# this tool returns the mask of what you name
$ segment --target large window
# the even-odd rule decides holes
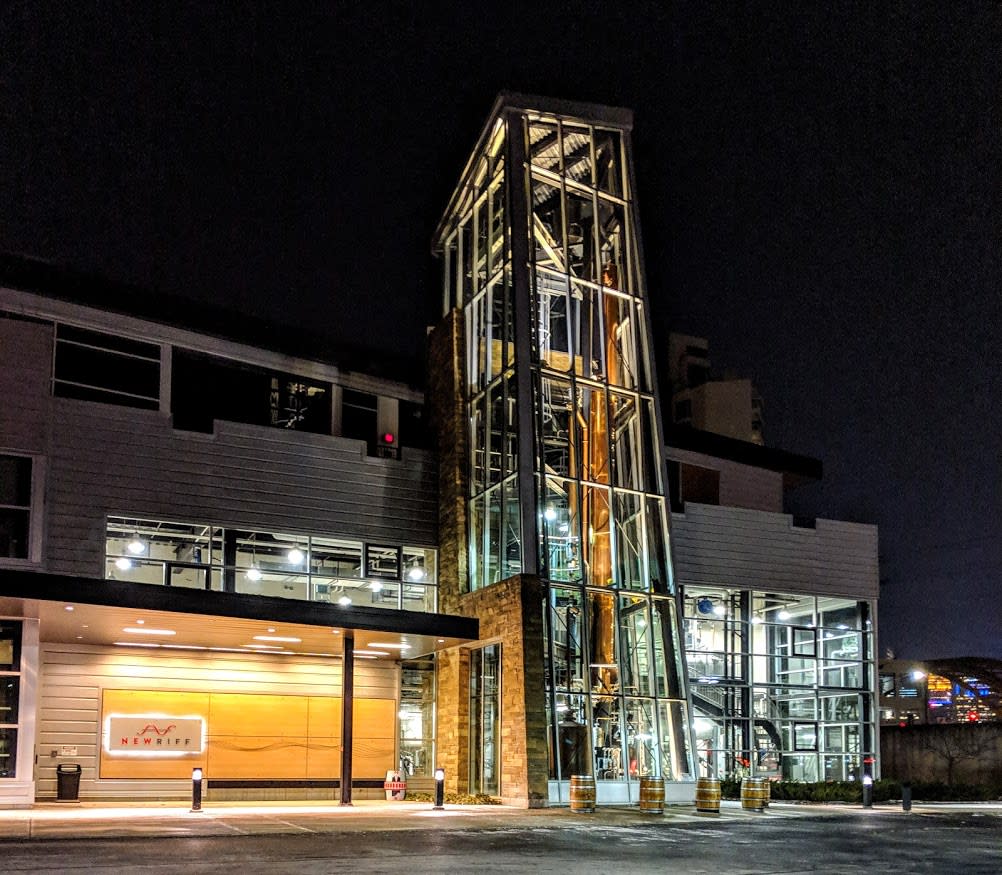
[[[135,582],[336,603],[342,606],[362,605],[430,612],[437,609],[437,551],[433,548],[371,544],[340,537],[240,529],[210,525],[109,516],[106,546],[106,578]]]
[[[54,394],[58,397],[81,399],[154,410],[159,409],[161,352],[159,345],[134,340],[110,334],[59,324],[56,329],[54,379]]]
[[[0,454],[0,559],[27,560],[32,559],[32,517],[33,459],[27,456]]]
[[[501,737],[501,691],[500,686],[501,644],[494,644],[471,651],[470,668],[470,793],[496,795],[500,792]]]
[[[715,587],[685,587],[684,600],[685,647],[695,713],[696,738],[701,774],[716,777],[736,777],[752,774],[795,780],[843,780],[860,776],[863,757],[872,753],[874,743],[871,639],[867,605],[853,600]]]

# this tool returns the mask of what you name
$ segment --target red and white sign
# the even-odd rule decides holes
[[[163,756],[174,756],[202,753],[205,748],[205,719],[197,716],[182,717],[160,714],[115,714],[105,716],[104,747],[106,753],[154,757]]]

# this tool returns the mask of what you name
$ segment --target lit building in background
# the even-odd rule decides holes
[[[963,658],[919,661],[896,659],[882,660],[879,665],[880,721],[882,725],[906,726],[920,724],[991,723],[1002,720],[1002,661],[988,658]]]

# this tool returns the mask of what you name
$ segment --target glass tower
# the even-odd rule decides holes
[[[462,310],[461,392],[468,432],[465,492],[467,564],[459,589],[472,593],[517,575],[536,576],[542,583],[545,641],[541,682],[545,688],[550,800],[563,799],[571,775],[595,775],[601,800],[636,799],[635,784],[644,776],[686,782],[694,776],[684,674],[681,665],[677,594],[669,556],[663,448],[630,153],[631,113],[619,109],[508,95],[500,97],[437,232],[435,247],[445,258],[443,311]]]

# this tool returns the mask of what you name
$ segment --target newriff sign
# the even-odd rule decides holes
[[[113,714],[105,716],[104,749],[109,754],[152,756],[173,756],[202,753],[205,748],[205,719],[197,716],[177,716],[161,714]]]

